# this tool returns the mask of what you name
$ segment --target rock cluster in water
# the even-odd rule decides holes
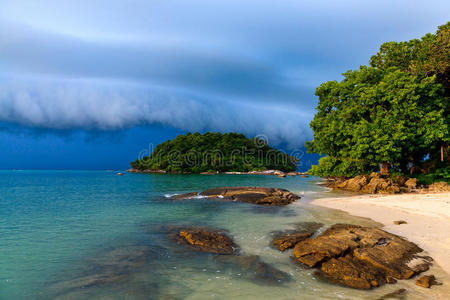
[[[188,193],[180,195],[175,195],[170,198],[174,200],[190,198],[198,196],[201,196],[209,198],[218,198],[235,201],[255,204],[272,206],[277,205],[287,205],[301,198],[299,196],[285,189],[261,187],[221,187],[217,188],[208,189],[200,193]]]
[[[231,237],[221,230],[194,227],[196,228],[173,226],[168,227],[169,234],[173,236],[179,244],[185,245],[191,249],[197,251],[216,254],[220,254],[213,259],[220,268],[231,269],[240,275],[240,278],[255,281],[255,283],[268,284],[278,284],[290,280],[290,276],[286,273],[279,270],[261,260],[260,256],[254,255],[243,255],[239,254],[239,246],[235,244]]]
[[[426,271],[431,264],[430,258],[417,256],[422,250],[417,245],[402,238],[379,229],[345,224],[335,224],[322,234],[314,238],[304,240],[296,244],[294,250],[294,255],[297,261],[307,266],[319,268],[321,275],[333,282],[354,288],[367,289],[380,286],[386,283],[395,283],[397,279],[408,279],[417,274]]]
[[[238,251],[238,247],[229,236],[222,232],[218,231],[211,231],[200,229],[192,229],[187,228],[177,231],[177,240],[188,245],[192,248],[199,251],[220,254],[224,254],[229,255],[233,254]]]

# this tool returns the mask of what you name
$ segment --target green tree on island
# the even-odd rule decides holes
[[[137,160],[131,163],[131,167],[138,170],[162,170],[173,173],[186,173],[219,172],[231,171],[238,172],[257,171],[269,169],[274,169],[284,171],[295,171],[297,159],[270,147],[264,140],[256,138],[248,139],[242,134],[232,133],[212,133],[208,132],[204,134],[196,133],[189,133],[177,136],[174,140],[169,140],[158,145],[150,155]]]
[[[327,155],[319,159],[319,164],[312,167],[309,173],[320,176],[342,176],[349,177],[377,170],[379,165],[381,174],[386,174],[390,171],[412,174],[433,174],[448,181],[450,176],[449,167],[449,121],[450,23],[440,26],[436,34],[427,34],[423,38],[404,42],[389,42],[382,45],[378,53],[371,58],[369,66],[362,66],[357,70],[350,70],[343,74],[344,78],[341,82],[331,81],[322,84],[316,90],[316,94],[319,98],[316,115],[310,124],[314,134],[314,139],[306,144],[308,151]]]

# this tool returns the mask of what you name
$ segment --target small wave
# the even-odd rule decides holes
[[[176,193],[173,194],[164,194],[164,197],[169,198],[171,198],[173,196],[180,195]]]

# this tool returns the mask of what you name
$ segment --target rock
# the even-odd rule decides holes
[[[373,172],[369,176],[365,175],[360,175],[346,180],[341,178],[336,178],[332,179],[324,184],[334,189],[338,189],[345,190],[353,192],[358,192],[374,194],[379,193],[392,194],[399,193],[401,189],[398,183],[394,183],[391,179],[387,178],[388,179],[382,178],[380,174]]]
[[[417,245],[380,229],[346,224],[335,224],[321,235],[297,243],[294,249],[294,254],[297,261],[310,267],[319,267],[323,276],[331,281],[354,288],[365,289],[377,287],[394,279],[408,279],[418,272],[408,266],[408,262],[415,258],[425,264],[431,263],[414,255],[423,251]]]
[[[216,262],[220,264],[223,268],[229,266],[233,268],[237,268],[241,278],[245,278],[249,279],[254,280],[263,284],[278,284],[281,282],[285,282],[290,280],[290,276],[286,273],[277,269],[262,261],[258,255],[252,255],[244,256],[238,255],[240,256],[219,256],[215,258]]]
[[[177,195],[173,195],[168,199],[176,200],[192,198],[197,196],[199,194],[196,192],[189,192],[191,193],[186,193]]]
[[[272,239],[272,242],[273,246],[274,246],[281,251],[285,251],[286,250],[294,247],[297,243],[306,239],[312,236],[314,232],[306,232],[290,231],[287,231],[279,233]]]
[[[346,184],[346,189],[353,192],[359,192],[363,186],[367,185],[368,181],[366,176],[362,175],[358,175],[360,176],[357,176],[348,180]]]
[[[308,178],[310,176],[306,175],[301,175],[301,178]]]
[[[437,182],[432,184],[428,186],[429,191],[440,192],[450,191],[450,185],[448,183],[444,182]]]
[[[300,197],[284,189],[261,187],[222,187],[220,188],[214,188],[203,191],[198,195],[205,196],[211,198],[222,198],[240,202],[245,202],[262,205],[286,205],[291,203],[295,201],[300,198]]]
[[[403,184],[408,188],[413,189],[417,187],[417,178],[410,178]]]
[[[379,300],[396,299],[406,299],[407,291],[406,289],[402,288],[390,293],[389,293],[385,295],[380,298],[379,299]]]
[[[380,174],[376,172],[372,172],[369,176],[370,179],[375,178],[379,179],[380,177],[381,179],[381,175]]]
[[[393,176],[393,178],[394,182],[398,184],[400,186],[404,186],[405,184],[410,178],[406,177],[408,176],[395,175],[397,176]]]
[[[400,187],[390,179],[378,178],[372,178],[368,184],[361,189],[362,192],[367,193],[373,194],[378,193],[385,193],[390,194],[399,193],[400,191]]]
[[[295,176],[299,175],[299,172],[289,172],[288,171],[287,176]]]
[[[396,225],[407,224],[407,222],[403,220],[396,220],[398,221],[394,221],[392,222]]]
[[[180,242],[188,245],[195,250],[205,252],[220,254],[228,254],[228,255],[236,253],[238,251],[238,247],[233,241],[233,240],[224,233],[219,231],[210,231],[195,229],[186,229],[188,228],[179,230],[177,236],[177,240]]]
[[[416,281],[416,285],[426,288],[430,288],[433,285],[437,285],[441,284],[437,282],[435,276],[433,275],[424,275],[417,279]]]
[[[125,175],[124,174],[120,172],[119,172],[117,173],[116,174],[116,175],[121,176]]]

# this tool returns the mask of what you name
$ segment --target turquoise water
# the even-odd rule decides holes
[[[279,178],[270,176],[234,175],[167,175],[127,174],[118,177],[114,172],[94,171],[0,171],[0,299],[236,299],[319,299],[370,299],[404,286],[412,288],[410,283],[384,287],[375,291],[358,291],[329,284],[315,277],[314,272],[294,263],[289,252],[283,253],[269,247],[272,231],[294,228],[300,222],[319,222],[326,225],[341,222],[374,225],[371,221],[350,216],[342,212],[320,208],[307,204],[311,198],[329,195],[328,191],[317,185],[317,179],[296,177]],[[240,246],[242,255],[259,255],[261,260],[287,275],[286,280],[277,281],[269,276],[264,281],[236,265],[232,267],[218,263],[216,256],[192,251],[174,243],[167,234],[167,226],[192,225],[226,229]],[[300,201],[285,207],[264,207],[248,204],[202,199],[172,201],[164,195],[200,190],[218,186],[269,186],[285,188],[304,196]],[[421,297],[423,291],[418,290],[414,297]]]

